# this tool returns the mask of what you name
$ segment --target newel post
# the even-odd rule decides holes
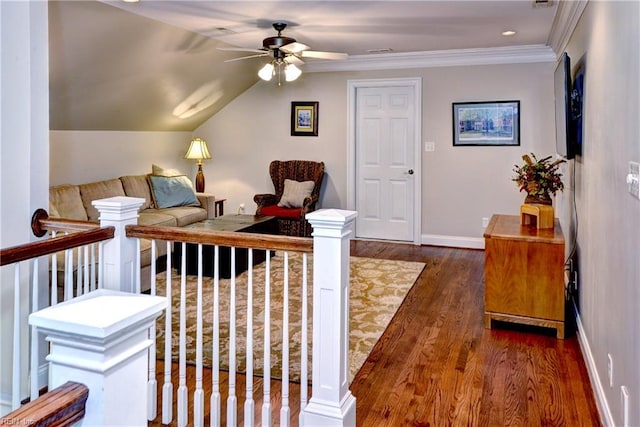
[[[39,332],[45,334],[50,346],[49,360],[49,389],[53,389],[70,380],[86,385],[89,389],[85,417],[78,425],[91,426],[147,426],[147,382],[149,358],[148,353],[152,341],[149,337],[149,330],[168,303],[165,297],[142,295],[104,289],[100,289],[33,313],[29,317],[29,323]]]
[[[115,231],[113,239],[105,243],[103,250],[104,259],[103,264],[104,281],[103,288],[135,293],[135,278],[137,273],[135,267],[138,253],[136,239],[126,237],[125,225],[137,225],[138,211],[145,199],[138,198],[118,196],[91,201],[93,205],[100,213],[100,226],[115,226]]]
[[[349,390],[349,357],[349,271],[350,241],[357,212],[333,209],[325,209],[306,214],[306,218],[313,227],[314,248],[313,259],[313,303],[312,396],[304,411],[303,421],[306,426],[355,426],[356,414],[356,400]]]

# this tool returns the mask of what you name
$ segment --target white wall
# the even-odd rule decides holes
[[[5,248],[35,240],[30,228],[31,215],[37,208],[45,208],[48,204],[48,116],[49,106],[48,83],[48,35],[47,2],[0,2],[0,32],[1,38],[0,59],[1,63],[0,88],[0,247]],[[14,293],[13,288],[13,266],[2,267],[0,279],[0,377],[0,414],[7,413],[12,381],[11,370],[12,326]],[[29,274],[23,270],[21,283],[22,295],[21,302],[24,324],[20,330],[23,351],[27,349],[28,329],[26,325],[26,316],[29,299],[27,284]],[[26,387],[26,366],[23,366],[21,384]]]
[[[638,125],[640,114],[640,3],[590,1],[566,49],[574,66],[580,62],[585,64],[583,154],[569,166],[576,169],[575,192],[578,218],[579,294],[579,307],[584,337],[591,351],[586,360],[598,377],[595,389],[601,399],[606,399],[605,421],[622,426],[620,387],[626,385],[630,393],[630,426],[640,426],[640,200],[634,198],[628,193],[625,178],[629,161],[640,161],[640,131]],[[613,387],[609,388],[607,370],[607,353],[613,357]],[[567,191],[564,204],[571,206],[572,191]],[[568,223],[572,214],[563,219]]]
[[[193,162],[183,158],[188,148],[191,136],[191,132],[139,132],[117,131],[49,131],[51,147],[50,151],[50,185],[87,183],[121,176],[151,173],[151,163],[167,168],[177,169],[194,179],[196,169]]]
[[[497,213],[517,214],[524,197],[511,180],[513,165],[521,162],[521,155],[532,151],[541,156],[555,154],[555,139],[553,101],[553,71],[556,64],[548,63],[455,67],[373,72],[305,73],[298,81],[278,87],[272,82],[259,82],[195,131],[209,142],[213,158],[203,166],[211,191],[218,197],[228,198],[228,209],[235,211],[240,203],[245,203],[249,212],[254,211],[253,194],[274,191],[267,172],[270,160],[304,159],[325,161],[327,174],[321,199],[322,207],[346,208],[347,103],[347,80],[390,77],[421,77],[423,81],[423,113],[422,130],[423,140],[436,142],[436,152],[422,152],[423,171],[422,220],[423,237],[442,235],[482,239],[482,218]],[[521,100],[521,147],[452,147],[452,101]],[[290,101],[319,101],[319,137],[290,137]]]

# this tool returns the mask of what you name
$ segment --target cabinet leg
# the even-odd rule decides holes
[[[559,324],[556,328],[557,332],[556,334],[558,339],[564,339],[565,329],[564,324]]]

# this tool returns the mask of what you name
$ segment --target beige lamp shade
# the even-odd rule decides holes
[[[198,171],[196,175],[196,179],[195,184],[196,192],[204,192],[205,184],[205,179],[204,175],[202,171],[202,160],[211,158],[206,142],[200,138],[194,138],[191,142],[187,152],[184,157],[186,159],[197,160],[198,167]]]
[[[202,159],[210,159],[211,157],[207,145],[206,141],[200,138],[194,138],[191,142],[187,152],[184,157],[185,159],[198,160],[199,165]]]

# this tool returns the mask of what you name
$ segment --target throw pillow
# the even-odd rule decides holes
[[[191,181],[185,175],[168,177],[164,176],[148,175],[149,180],[156,208],[166,208],[180,206],[199,206]]]
[[[179,171],[175,169],[167,169],[157,165],[153,164],[152,165],[152,175],[169,177],[178,176],[185,175]]]
[[[298,208],[302,207],[305,198],[311,195],[314,187],[314,181],[306,181],[300,182],[288,179],[285,179],[284,184],[284,188],[283,195],[276,206],[288,208]]]

